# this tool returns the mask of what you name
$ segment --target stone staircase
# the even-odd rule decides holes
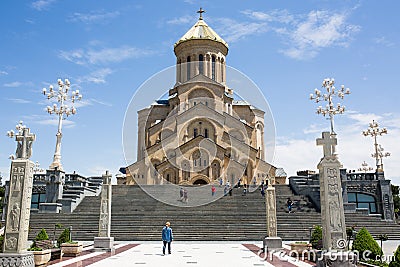
[[[160,240],[160,231],[166,221],[170,221],[173,227],[175,240],[193,241],[198,240],[206,241],[237,240],[262,240],[266,231],[266,223],[265,202],[258,190],[243,196],[241,187],[233,189],[233,196],[226,196],[208,204],[196,206],[196,204],[208,202],[212,198],[209,186],[197,187],[185,187],[189,190],[189,203],[178,202],[179,194],[179,187],[174,186],[167,190],[165,186],[144,186],[145,190],[149,191],[164,201],[174,205],[169,205],[154,199],[137,186],[113,185],[112,212],[112,224],[111,235],[117,240],[133,240],[137,241],[154,240]],[[320,225],[320,214],[316,212],[311,203],[303,196],[295,196],[287,185],[276,185],[277,199],[278,235],[285,240],[308,240],[312,225]],[[29,239],[33,239],[41,228],[45,228],[52,239],[55,224],[60,223],[65,227],[72,226],[73,240],[93,240],[93,236],[97,236],[100,204],[100,196],[86,196],[73,213],[49,214],[31,214]],[[377,218],[361,215],[346,215],[346,222],[350,225],[365,226],[375,236],[382,233],[388,234],[390,239],[400,239],[400,226],[390,222],[384,222]],[[286,201],[289,196],[294,203],[293,213],[286,213]],[[217,187],[217,196],[223,193],[223,187]],[[55,236],[58,236],[61,230],[57,229]]]

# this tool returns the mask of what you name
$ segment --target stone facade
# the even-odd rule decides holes
[[[227,183],[236,184],[239,178],[243,184],[259,184],[267,179],[275,182],[275,167],[265,161],[264,130],[273,125],[264,125],[264,111],[260,110],[244,101],[234,100],[233,90],[226,85],[226,57],[228,53],[228,45],[201,19],[175,44],[174,51],[177,58],[176,73],[176,84],[169,92],[169,100],[160,100],[149,107],[138,111],[138,132],[137,161],[126,168],[126,176],[117,180],[119,184],[131,185],[136,184],[160,184],[167,183],[187,185],[198,184]]]

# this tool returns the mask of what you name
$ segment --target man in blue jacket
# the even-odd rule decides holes
[[[168,253],[171,254],[171,243],[173,239],[172,229],[170,226],[170,222],[166,222],[166,224],[163,228],[162,231],[163,249],[163,255],[165,255],[165,249],[168,243]]]

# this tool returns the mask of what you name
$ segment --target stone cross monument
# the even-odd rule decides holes
[[[114,242],[114,238],[110,237],[111,225],[111,211],[112,189],[111,179],[112,175],[107,171],[103,176],[103,182],[101,194],[100,216],[99,221],[99,232],[98,237],[94,238],[94,249],[106,250],[110,251],[114,250],[113,244]]]
[[[276,206],[276,198],[275,189],[271,182],[269,181],[267,189],[265,191],[266,212],[267,226],[267,236],[264,240],[264,250],[267,246],[268,250],[274,250],[283,248],[282,247],[282,240],[281,238],[277,236],[277,229]]]
[[[341,165],[337,158],[333,155],[332,151],[333,151],[332,147],[337,145],[337,139],[328,132],[322,132],[322,138],[317,138],[317,145],[322,145],[323,147],[324,156],[318,165],[320,184],[321,210],[322,226],[324,234],[323,237],[323,245],[325,249],[343,249],[339,243],[342,240],[346,240],[346,231],[341,187],[340,170]]]
[[[357,258],[352,258],[356,255],[344,251],[347,244],[345,220],[344,214],[340,170],[341,164],[333,152],[333,147],[337,145],[337,139],[329,132],[322,132],[322,138],[317,138],[316,142],[318,146],[322,145],[324,156],[318,164],[320,185],[321,217],[323,232],[323,248],[329,251],[324,255],[323,260],[316,266],[341,266],[341,267],[356,266],[352,263],[357,262]]]
[[[30,128],[23,127],[15,137],[17,142],[16,159],[12,160],[11,164],[10,179],[8,198],[8,205],[5,223],[4,242],[3,249],[4,253],[0,255],[0,261],[3,266],[34,266],[34,261],[33,254],[27,251],[27,245],[31,202],[33,182],[33,176],[34,162],[29,160],[32,153],[32,145],[35,140],[35,135],[30,133]]]

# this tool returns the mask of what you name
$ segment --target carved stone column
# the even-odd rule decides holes
[[[277,250],[282,248],[282,240],[281,238],[277,236],[277,228],[276,205],[276,196],[275,189],[272,185],[268,185],[268,187],[265,191],[266,212],[267,228],[267,236],[264,240],[264,248],[265,250],[266,246],[269,251],[273,250]]]
[[[100,216],[99,221],[99,232],[98,237],[94,237],[94,249],[105,250],[110,251],[114,250],[114,237],[110,237],[111,225],[111,211],[112,189],[111,179],[112,175],[107,171],[103,176],[103,182],[101,194]]]
[[[3,251],[0,255],[0,263],[4,266],[24,266],[34,267],[34,258],[32,252],[27,252],[27,246],[29,226],[31,199],[32,195],[34,163],[29,160],[32,144],[35,139],[35,135],[29,133],[29,128],[25,128],[15,137],[18,144],[16,155],[17,159],[11,161],[10,179],[7,206],[5,225]]]
[[[336,138],[328,132],[322,132],[322,138],[317,138],[317,145],[322,145],[324,149],[324,156],[318,165],[320,185],[321,213],[321,219],[323,231],[323,248],[329,251],[323,255],[322,260],[319,261],[317,266],[347,267],[356,266],[357,258],[355,254],[346,251],[347,245],[346,230],[344,213],[340,172],[341,164],[333,152],[337,142]]]

